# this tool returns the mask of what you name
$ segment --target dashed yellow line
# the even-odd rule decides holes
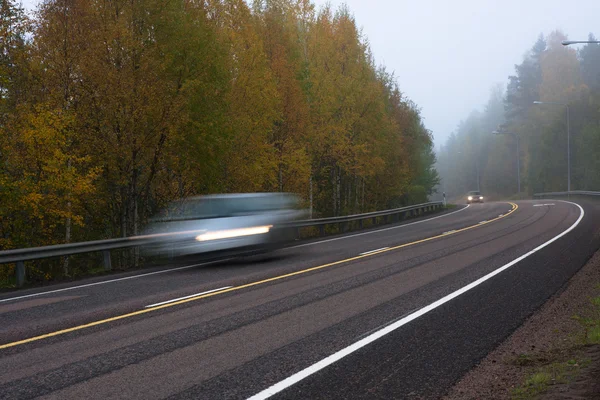
[[[76,331],[132,317],[144,314],[198,300],[263,284],[319,270],[341,264],[361,259],[426,242],[452,235],[482,226],[506,217],[514,212],[518,209],[518,205],[514,203],[509,203],[513,207],[508,213],[493,219],[474,225],[416,241],[392,247],[378,251],[306,269],[234,287],[193,297],[175,302],[120,315],[65,329],[21,340],[0,345],[0,349],[4,349]]]

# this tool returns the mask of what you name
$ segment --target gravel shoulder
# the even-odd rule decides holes
[[[546,398],[544,399],[600,399],[600,345],[589,340],[589,327],[586,328],[586,322],[597,321],[600,316],[600,305],[592,305],[592,299],[600,297],[600,250],[590,260],[569,282],[562,291],[554,296],[536,313],[477,366],[464,376],[449,392],[444,398],[449,400],[460,399],[513,399]]]

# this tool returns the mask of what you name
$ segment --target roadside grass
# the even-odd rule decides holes
[[[534,399],[549,390],[553,385],[568,384],[576,378],[582,369],[589,364],[590,360],[583,357],[583,350],[588,346],[600,344],[600,297],[591,298],[591,309],[587,317],[575,316],[571,317],[578,322],[581,329],[575,334],[568,338],[564,347],[540,354],[520,354],[510,361],[514,365],[532,369],[531,373],[520,386],[512,390],[511,397],[516,400],[523,400]]]
[[[567,384],[573,381],[578,375],[581,369],[588,365],[589,360],[577,358],[559,361],[555,361],[537,368],[537,371],[528,377],[520,387],[515,388],[512,392],[512,398],[516,400],[525,400],[534,399],[548,390],[551,386],[559,384]]]

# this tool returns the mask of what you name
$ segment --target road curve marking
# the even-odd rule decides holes
[[[0,299],[0,303],[27,298],[34,297],[82,288],[95,286],[110,283],[145,277],[175,271],[188,269],[197,267],[210,265],[229,260],[232,258],[228,258],[226,259],[209,261],[202,263],[172,268],[125,277],[113,279],[75,286],[47,291],[3,299]]]
[[[459,209],[455,211],[430,218],[409,223],[380,229],[371,230],[366,232],[349,235],[307,243],[294,246],[289,248],[296,248],[308,246],[334,241],[366,235],[390,230],[403,228],[409,226],[414,225],[449,216],[456,213],[461,212],[469,208],[471,204],[467,204],[466,206]]]
[[[207,294],[231,288],[233,286],[225,286],[227,287],[223,287],[206,291],[203,292],[190,295],[169,300],[149,305],[145,306],[145,308],[151,308],[165,304],[171,303],[182,300]]]
[[[209,261],[202,263],[179,267],[165,269],[157,271],[129,276],[120,278],[106,280],[92,283],[73,286],[65,288],[52,290],[14,297],[4,299],[0,299],[0,303],[27,298],[34,297],[82,288],[100,285],[127,280],[141,278],[153,275],[166,273],[179,270],[183,270],[213,264],[230,260],[230,258]],[[323,243],[351,238],[358,236],[366,235],[385,231],[393,229],[397,229],[412,225],[418,224],[441,218],[466,210],[471,205],[467,205],[459,210],[430,218],[409,223],[386,228],[371,230],[367,232],[360,233],[349,235],[307,243],[289,247],[290,248],[296,248],[315,245]]]
[[[247,400],[264,400],[286,389],[311,375],[321,370],[371,343],[435,309],[470,290],[500,273],[552,243],[568,233],[576,227],[580,222],[585,214],[583,208],[575,203],[566,202],[577,206],[580,210],[580,215],[576,222],[567,229],[558,235],[527,253],[467,285],[416,311],[348,346],[279,382],[251,397]]]
[[[435,236],[400,245],[387,248],[376,253],[372,253],[353,257],[281,275],[209,293],[150,308],[146,308],[132,312],[68,328],[29,338],[0,345],[0,350],[57,336],[76,331],[124,319],[191,302],[218,295],[260,285],[319,270],[383,253],[446,237],[451,234],[441,234]],[[511,214],[517,210],[518,206],[513,203],[508,203],[513,206],[512,210],[503,217],[498,217],[488,221],[491,222],[501,219]],[[452,234],[458,233],[483,226],[477,224],[456,230]]]
[[[386,250],[390,247],[383,247],[385,248],[381,248],[365,252],[358,254],[361,255],[365,255],[382,251],[382,250]]]

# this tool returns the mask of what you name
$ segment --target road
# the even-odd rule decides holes
[[[543,200],[476,204],[442,215],[426,217],[400,225],[307,243],[285,249],[266,259],[246,259],[162,269],[136,275],[116,276],[0,295],[0,399],[127,398],[227,399],[248,398],[302,399],[361,398],[437,398],[564,285],[599,246],[600,206]]]

